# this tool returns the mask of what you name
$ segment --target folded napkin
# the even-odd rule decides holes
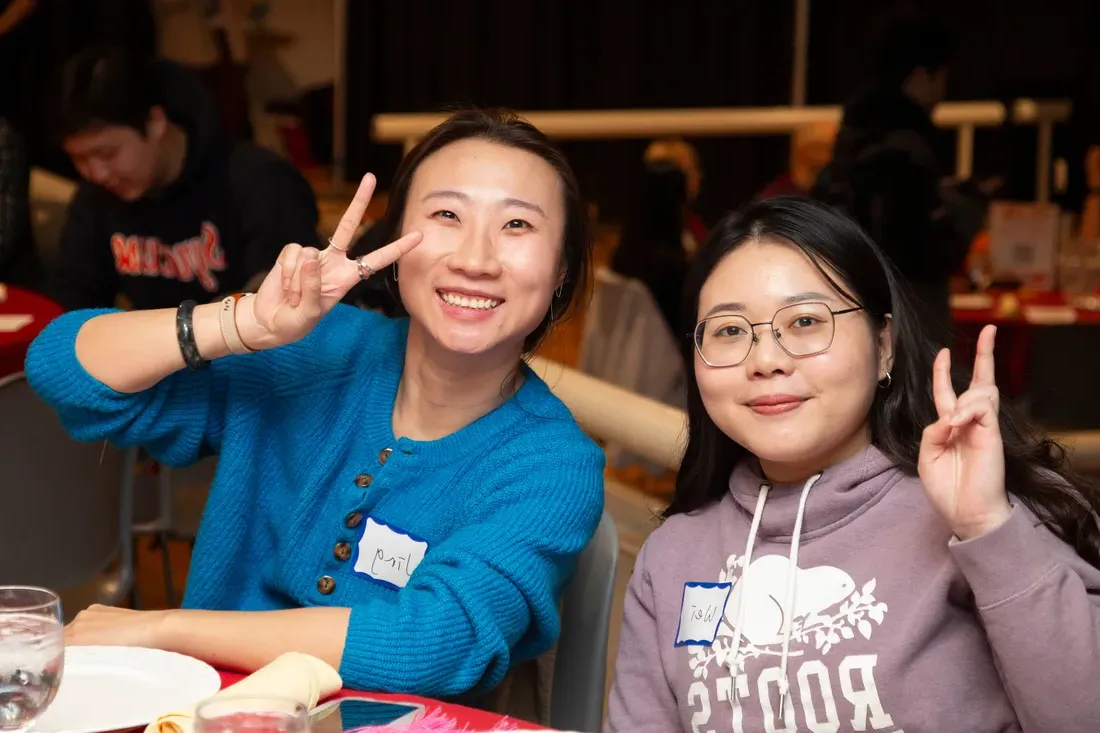
[[[301,703],[311,710],[323,698],[333,694],[341,689],[343,684],[339,674],[324,661],[306,654],[291,652],[284,654],[251,675],[217,693],[214,698],[245,697],[274,697],[288,699]],[[172,712],[159,717],[146,728],[145,733],[192,733],[197,705],[185,710]]]

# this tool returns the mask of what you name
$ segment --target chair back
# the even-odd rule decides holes
[[[127,481],[132,479],[136,451],[123,452],[105,443],[84,443],[73,440],[65,431],[54,411],[34,394],[22,372],[0,380],[0,584],[23,584],[62,589],[87,583],[103,573],[114,560],[120,560],[122,576],[117,586],[124,593],[132,584],[132,562],[129,535],[130,500]]]
[[[601,727],[604,707],[609,630],[619,554],[619,541],[615,521],[605,510],[595,534],[579,558],[576,573],[564,596],[561,617],[561,632],[556,652],[550,706],[550,724],[553,729],[593,733],[598,733]]]

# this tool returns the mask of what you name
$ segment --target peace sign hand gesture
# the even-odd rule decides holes
[[[937,355],[933,370],[933,393],[939,419],[924,430],[918,462],[918,471],[929,500],[960,540],[982,536],[1002,524],[1009,516],[1011,509],[1005,486],[1004,450],[998,422],[999,394],[995,381],[993,353],[996,331],[994,326],[986,326],[979,336],[972,380],[966,392],[956,397],[950,378],[950,353],[946,348]]]
[[[307,335],[326,314],[362,279],[387,267],[420,243],[423,234],[413,232],[384,247],[353,260],[347,254],[375,189],[376,178],[368,173],[364,178],[330,241],[330,246],[324,250],[293,244],[286,245],[254,297],[244,299],[236,317],[241,339],[250,349],[257,350],[271,348],[295,342]]]

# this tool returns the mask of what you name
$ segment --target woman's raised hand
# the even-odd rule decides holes
[[[996,386],[994,356],[995,328],[987,325],[978,338],[972,381],[963,395],[955,395],[950,376],[950,352],[944,349],[937,356],[933,370],[933,393],[939,419],[924,430],[918,462],[918,471],[929,500],[959,538],[965,540],[983,535],[996,528],[1008,518],[1012,508],[1006,491],[1004,453],[999,424],[999,393]]]
[[[421,232],[413,232],[375,251],[353,260],[347,254],[375,189],[376,178],[368,173],[362,180],[356,194],[342,218],[328,248],[321,250],[296,244],[286,245],[254,297],[243,300],[236,316],[238,328],[244,344],[256,351],[296,342],[307,335],[326,314],[365,276],[389,266],[421,242]]]

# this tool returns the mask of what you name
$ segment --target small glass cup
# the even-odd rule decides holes
[[[195,733],[309,733],[308,711],[304,705],[289,699],[273,697],[230,697],[212,698],[199,706],[196,712]]]
[[[60,685],[64,666],[64,635],[60,600],[54,592],[43,588],[23,586],[0,586],[0,732],[11,733],[27,730],[52,702]]]

